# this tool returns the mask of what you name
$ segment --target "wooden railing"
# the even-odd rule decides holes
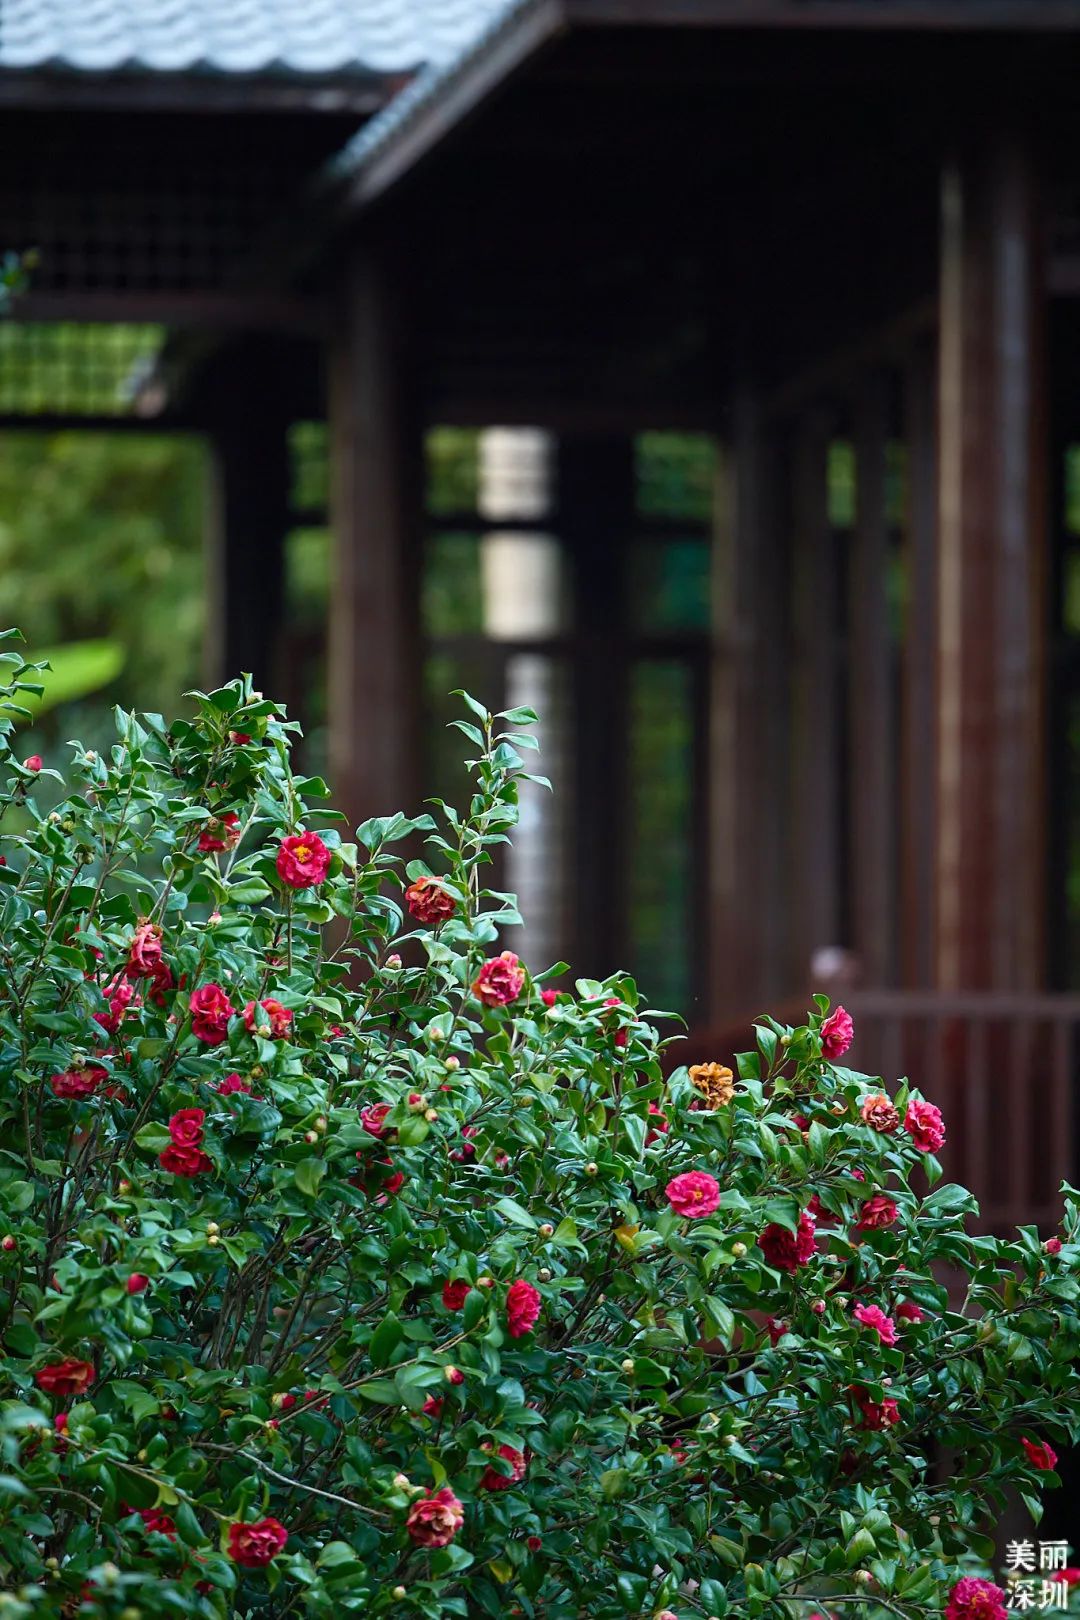
[[[1074,1098],[1080,1081],[1080,996],[979,993],[887,992],[849,991],[840,998],[853,1016],[856,1038],[844,1062],[852,1068],[890,1081],[905,1077],[941,1109],[949,1135],[940,1156],[946,1176],[972,1189],[982,1209],[977,1229],[1005,1232],[1017,1224],[1036,1224],[1050,1232],[1061,1218],[1060,1181],[1077,1182],[1076,1141],[1078,1113]],[[678,1060],[697,1061],[712,1055],[720,1059],[753,1045],[747,1022],[710,1032],[694,1031]],[[802,1018],[810,1000],[804,998],[777,1013],[791,1023]]]

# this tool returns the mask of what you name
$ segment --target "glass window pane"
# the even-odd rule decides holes
[[[644,516],[671,517],[709,522],[712,516],[716,461],[716,442],[707,435],[666,432],[645,432],[635,438],[636,504],[638,512]]]
[[[483,633],[484,605],[480,560],[480,538],[474,534],[442,533],[430,536],[425,547],[423,573],[421,583],[421,622],[424,634],[433,637]]]
[[[474,429],[441,427],[430,430],[426,440],[427,482],[427,503],[429,511],[435,514],[471,512],[477,511],[479,430]]]
[[[642,540],[632,546],[630,562],[629,601],[634,628],[647,633],[681,630],[708,631],[711,619],[711,548],[707,536],[658,541]]]
[[[693,773],[694,745],[692,669],[677,661],[641,661],[630,672],[628,895],[628,928],[631,950],[630,966],[649,1004],[685,1014],[691,993],[693,936]]]

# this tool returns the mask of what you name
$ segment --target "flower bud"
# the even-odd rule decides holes
[[[215,1221],[208,1221],[205,1229],[208,1236],[214,1236],[220,1233],[220,1227]]]
[[[595,1176],[598,1172],[598,1166],[595,1161],[590,1161],[585,1164],[584,1169],[585,1174],[589,1176]]]
[[[434,1042],[442,1042],[445,1038],[445,1034],[441,1027],[432,1025],[427,1031],[429,1039]]]
[[[450,1055],[444,1061],[444,1067],[451,1072],[456,1071],[460,1068],[460,1061],[455,1055]]]
[[[408,1094],[407,1103],[411,1111],[420,1111],[427,1107],[427,1099],[425,1095],[418,1092],[412,1091]]]
[[[874,1578],[871,1572],[864,1569],[856,1570],[855,1579],[857,1583],[865,1586],[873,1583]]]
[[[118,1184],[117,1191],[119,1195],[123,1196],[131,1192],[131,1183],[127,1180],[122,1180]]]
[[[447,1382],[454,1386],[460,1386],[464,1381],[464,1374],[455,1366],[451,1364],[444,1367],[444,1376]]]
[[[17,1247],[17,1241],[13,1235],[7,1233],[0,1242],[0,1248],[7,1252],[13,1252]]]
[[[734,1434],[728,1433],[722,1436],[721,1441],[722,1445],[726,1448],[731,1448],[737,1444],[737,1438]]]
[[[635,1361],[631,1358],[625,1358],[621,1364],[621,1370],[628,1377],[633,1375],[635,1370]]]
[[[148,1452],[146,1448],[142,1448],[136,1453],[137,1461],[142,1462],[146,1461],[148,1457]]]
[[[402,957],[397,953],[391,953],[386,960],[385,967],[391,970],[399,970],[402,966]]]
[[[476,1287],[489,1289],[495,1287],[495,1279],[487,1274],[478,1277]]]
[[[545,1283],[551,1281],[552,1273],[549,1268],[540,1268],[537,1273],[538,1280]]]
[[[426,1122],[433,1123],[437,1121],[438,1117],[438,1111],[434,1108],[427,1108],[424,1113],[424,1118]]]
[[[411,1482],[408,1477],[402,1473],[397,1473],[393,1479],[393,1484],[398,1490],[407,1491],[411,1489]]]
[[[318,1115],[314,1122],[314,1129],[321,1134],[325,1134],[328,1128],[328,1118],[324,1115]]]
[[[212,1246],[218,1245],[220,1242],[219,1236],[215,1233],[208,1235],[207,1243]]]
[[[391,1596],[395,1599],[400,1601],[405,1598],[407,1594],[405,1586],[399,1584],[392,1589]]]
[[[827,1307],[825,1299],[817,1299],[812,1303],[811,1308],[814,1314],[820,1315],[824,1315]]]
[[[554,1226],[550,1223],[541,1223],[538,1229],[540,1236],[546,1239],[552,1237],[554,1233]]]
[[[60,1566],[58,1558],[51,1556],[45,1560],[45,1567],[51,1571],[59,1570]]]
[[[737,1258],[741,1258],[745,1256],[747,1252],[747,1247],[743,1242],[737,1241],[732,1245],[731,1250],[732,1255]]]

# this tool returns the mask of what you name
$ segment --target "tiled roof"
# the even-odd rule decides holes
[[[88,73],[127,71],[182,73],[336,75],[354,73],[395,74],[450,60],[478,34],[506,0],[0,0],[0,70],[63,68]]]

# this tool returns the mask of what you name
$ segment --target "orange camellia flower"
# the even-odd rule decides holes
[[[689,1077],[694,1088],[702,1097],[710,1109],[716,1109],[728,1103],[734,1094],[735,1087],[733,1071],[728,1067],[716,1062],[710,1062],[706,1064],[694,1065],[689,1070]]]
[[[418,921],[427,926],[435,926],[453,916],[457,908],[455,900],[440,883],[437,879],[431,876],[422,876],[413,882],[405,891],[405,899],[411,915]]]
[[[900,1120],[898,1112],[888,1097],[883,1094],[875,1094],[865,1097],[860,1106],[860,1116],[864,1123],[883,1134],[892,1134],[899,1126]]]

